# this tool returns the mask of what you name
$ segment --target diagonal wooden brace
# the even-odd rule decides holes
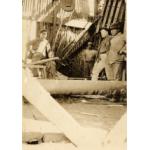
[[[100,139],[101,135],[100,135],[96,132],[91,131],[84,128],[79,125],[78,122],[75,121],[70,114],[65,111],[55,100],[54,98],[50,96],[50,95],[38,81],[38,80],[32,77],[23,69],[23,96],[33,105],[50,121],[55,124],[58,129],[63,132],[68,139],[80,150],[100,150],[101,148],[101,143]]]

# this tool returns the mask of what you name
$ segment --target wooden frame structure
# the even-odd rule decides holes
[[[119,22],[124,22],[125,18],[126,8],[125,10],[126,4],[125,0],[105,0],[105,1],[102,12],[101,13],[101,19],[99,21],[98,26],[99,30],[101,28],[109,28],[112,23]]]
[[[33,105],[51,122],[56,126],[56,128],[63,132],[66,137],[70,140],[76,149],[81,150],[109,150],[107,145],[109,145],[109,147],[111,147],[108,142],[109,139],[109,142],[111,138],[107,135],[106,141],[100,141],[101,136],[96,130],[96,132],[88,130],[82,127],[73,119],[71,115],[64,110],[50,95],[45,89],[38,81],[38,80],[30,76],[27,71],[23,69],[23,96]],[[124,150],[124,144],[126,141],[126,129],[125,132],[123,132],[123,136],[121,138],[118,143],[116,143],[116,139],[112,139],[113,146],[117,148],[118,150]],[[117,126],[110,134],[115,135],[116,129],[118,132],[117,128],[121,132],[124,131],[124,126],[123,128],[119,127],[124,123],[126,123],[126,120],[121,121],[118,128]],[[121,143],[121,147],[117,145]],[[123,148],[122,149],[118,149],[119,148]]]

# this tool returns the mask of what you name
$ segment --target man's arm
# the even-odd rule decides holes
[[[119,51],[119,54],[126,54],[127,52],[126,47],[126,43],[123,48]]]
[[[48,57],[50,58],[54,57],[54,54],[52,50],[49,42],[48,42],[46,46],[47,54],[48,52]]]

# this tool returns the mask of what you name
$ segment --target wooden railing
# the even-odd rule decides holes
[[[53,0],[23,0],[23,4],[22,9],[23,13],[21,14],[23,14],[23,18],[27,19],[31,19],[38,20],[40,18],[44,18],[44,16],[49,14],[50,11],[51,13],[60,2],[60,0],[55,0],[53,3]]]

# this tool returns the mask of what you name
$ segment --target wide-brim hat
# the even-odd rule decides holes
[[[103,27],[99,29],[101,30],[99,31],[104,30],[109,31],[109,28],[105,27]]]
[[[112,23],[110,26],[110,30],[115,29],[122,29],[123,25],[123,22],[114,22],[116,23]]]
[[[41,28],[40,33],[47,32],[47,30],[46,29],[42,29]]]

